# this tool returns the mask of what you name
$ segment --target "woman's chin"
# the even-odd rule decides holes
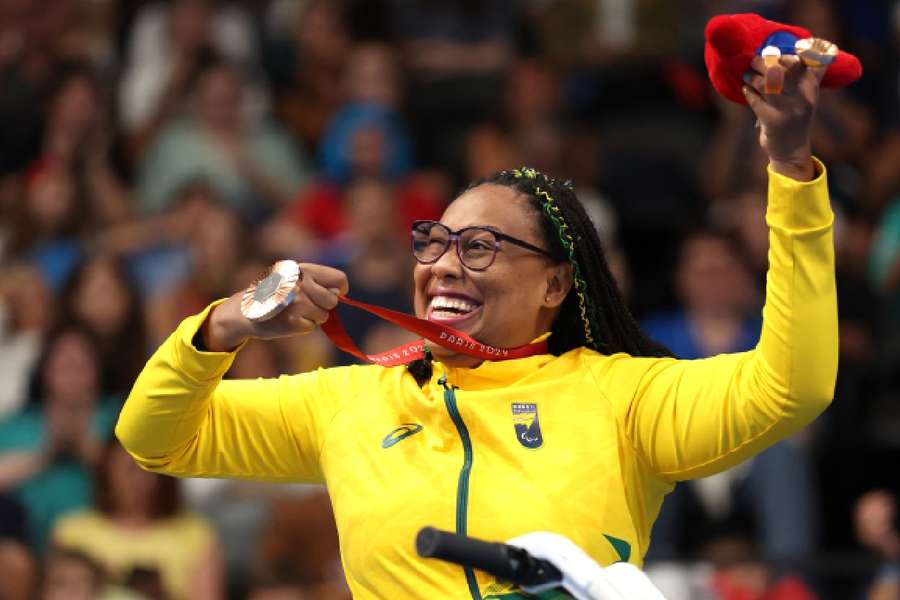
[[[482,363],[484,359],[459,352],[449,349],[429,341],[427,344],[436,360],[448,366],[470,368],[477,366]]]

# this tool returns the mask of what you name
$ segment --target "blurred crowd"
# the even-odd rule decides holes
[[[140,471],[111,436],[118,412],[144,360],[183,318],[244,287],[276,257],[335,265],[348,273],[352,298],[411,312],[408,228],[414,218],[436,218],[467,181],[525,164],[573,182],[605,244],[616,278],[649,334],[685,359],[753,348],[758,338],[767,256],[765,161],[749,109],[721,100],[710,88],[702,59],[704,25],[712,14],[750,11],[805,27],[861,57],[864,79],[845,90],[823,92],[814,129],[814,153],[827,164],[835,213],[841,354],[836,399],[829,411],[807,429],[727,473],[681,486],[667,499],[654,532],[647,567],[671,600],[899,599],[900,557],[896,496],[900,491],[900,5],[897,0],[285,0],[218,2],[199,0],[8,0],[0,4],[0,600],[94,598],[290,600],[347,598],[328,498],[321,488],[213,480],[177,480]],[[247,345],[228,377],[268,377],[350,362],[317,333],[299,338]],[[344,324],[365,351],[384,350],[410,335],[355,312],[344,312]]]

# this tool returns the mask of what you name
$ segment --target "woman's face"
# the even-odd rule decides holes
[[[36,221],[42,232],[46,234],[54,234],[64,227],[71,218],[75,207],[75,188],[71,177],[63,169],[48,168],[46,172],[39,175],[36,181],[28,188],[28,204],[27,209],[31,217]]]
[[[96,334],[105,337],[113,336],[119,333],[125,324],[130,309],[128,289],[121,280],[112,263],[104,259],[99,259],[91,262],[87,267],[80,285],[75,293],[74,302],[74,309],[79,318],[83,319]]]
[[[429,265],[417,264],[414,271],[415,289],[415,308],[417,316],[446,325],[463,332],[483,343],[499,347],[513,347],[526,344],[550,328],[558,306],[568,289],[559,292],[560,265],[542,255],[501,240],[501,246],[492,265],[484,271],[474,271],[461,265],[454,242],[435,263]],[[540,248],[546,247],[539,232],[535,213],[524,196],[505,186],[486,184],[465,192],[447,208],[440,222],[453,231],[470,226],[489,226]],[[446,363],[456,366],[470,366],[481,361],[458,355],[441,347],[431,346],[435,356]],[[447,311],[435,310],[447,297],[463,301],[462,314],[451,314]]]
[[[81,333],[72,331],[61,335],[53,344],[43,372],[44,383],[48,397],[55,401],[75,402],[92,401],[98,392],[98,375],[99,369],[91,342]]]
[[[65,83],[55,98],[53,121],[59,126],[78,128],[84,129],[91,126],[97,119],[99,109],[97,95],[92,83],[86,77],[74,77]]]

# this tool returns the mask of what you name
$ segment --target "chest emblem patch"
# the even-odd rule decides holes
[[[525,447],[531,449],[539,448],[542,444],[543,440],[538,417],[537,405],[533,403],[512,403],[512,408],[513,422],[517,440]]]

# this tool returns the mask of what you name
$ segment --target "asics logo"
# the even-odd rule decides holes
[[[402,440],[417,433],[423,429],[423,425],[412,423],[404,423],[386,435],[382,442],[382,448],[388,448]]]

